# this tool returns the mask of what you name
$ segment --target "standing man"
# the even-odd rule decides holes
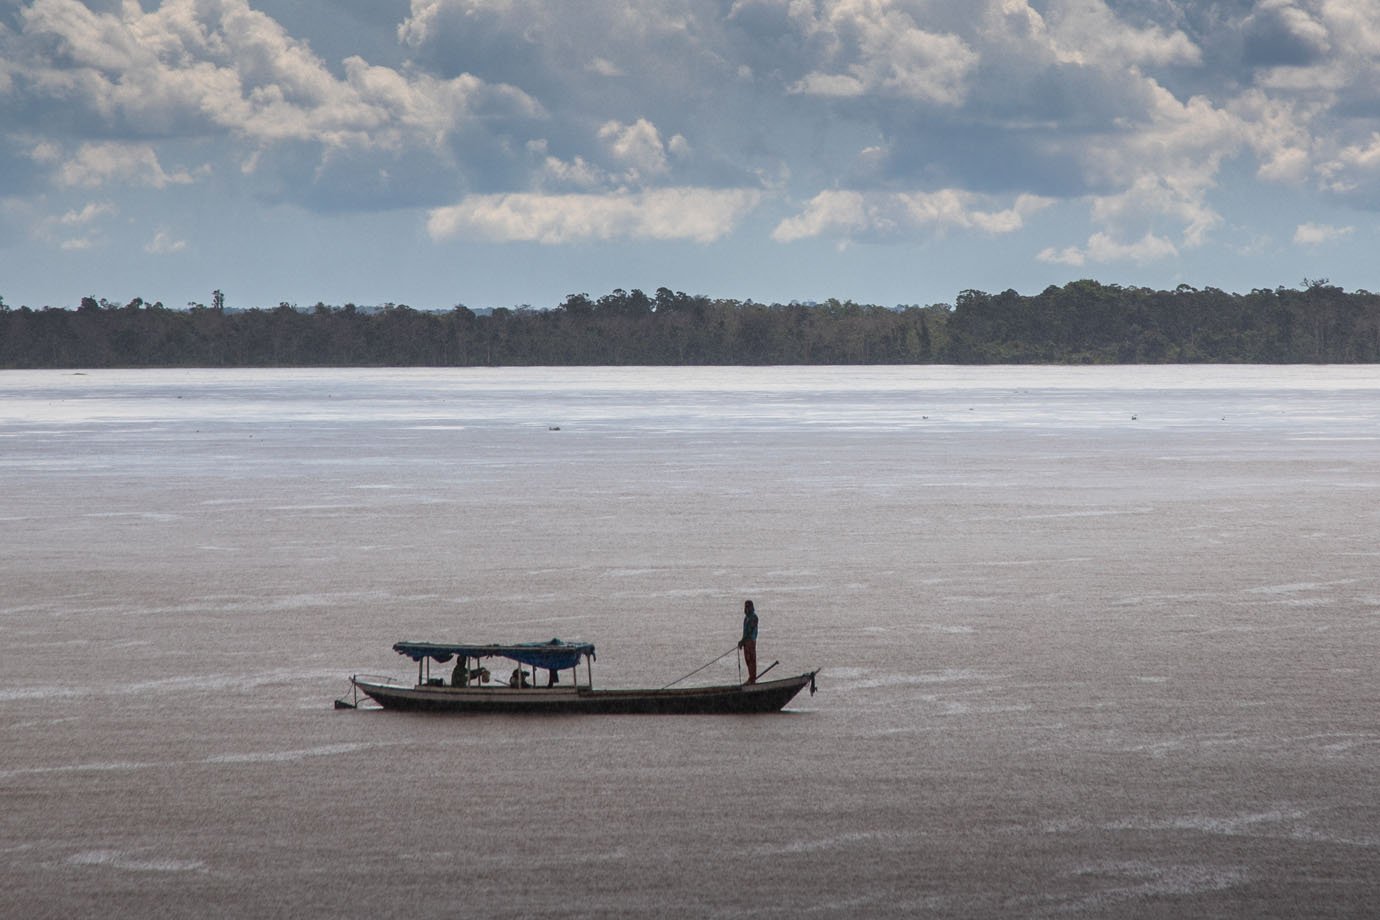
[[[748,684],[755,684],[757,673],[756,650],[755,648],[758,630],[758,619],[752,600],[745,600],[744,608],[743,632],[738,647],[742,650],[744,659],[748,669]]]

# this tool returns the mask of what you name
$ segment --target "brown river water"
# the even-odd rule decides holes
[[[823,368],[0,372],[0,917],[1365,917],[1380,901],[1380,373],[1375,368]],[[393,642],[583,640],[597,645],[596,685],[663,686],[734,647],[746,597],[761,615],[760,659],[782,676],[820,667],[819,691],[770,716],[449,717],[332,709],[353,674],[416,675]],[[737,681],[733,654],[688,682]]]

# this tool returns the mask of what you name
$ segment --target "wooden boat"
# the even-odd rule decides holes
[[[552,640],[546,643],[482,645],[399,642],[392,648],[418,663],[418,676],[415,685],[380,677],[351,676],[354,700],[336,700],[337,708],[358,708],[361,694],[388,709],[457,713],[503,713],[694,714],[778,712],[807,685],[814,694],[816,670],[792,677],[746,683],[678,688],[671,685],[657,689],[595,689],[592,684],[593,645]],[[478,664],[489,658],[505,658],[518,664],[510,680],[493,686],[483,681],[489,672]],[[431,661],[443,664],[456,660],[451,679],[430,676]],[[535,671],[547,671],[547,685],[533,687]],[[586,681],[579,681],[579,663],[586,664]],[[563,683],[557,676],[566,670],[571,673]]]

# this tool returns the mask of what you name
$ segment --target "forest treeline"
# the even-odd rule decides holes
[[[767,304],[684,294],[660,287],[653,295],[619,289],[596,299],[576,293],[550,309],[521,308],[476,312],[461,305],[443,313],[390,304],[377,308],[318,304],[305,310],[285,303],[270,309],[227,310],[218,291],[211,304],[175,309],[137,299],[123,305],[87,296],[76,309],[7,307],[0,298],[0,368],[141,367],[881,364],[936,363],[1380,363],[1380,295],[1305,280],[1301,288],[1258,289],[1245,295],[1185,286],[1163,291],[1080,280],[1031,295],[963,290],[952,305],[889,307],[842,302]]]

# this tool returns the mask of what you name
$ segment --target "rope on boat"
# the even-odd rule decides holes
[[[717,662],[728,655],[733,653],[738,650],[737,645],[729,650],[691,672],[661,688],[662,690],[667,689],[685,680]]]
[[[343,698],[337,698],[334,702],[334,708],[338,710],[345,709],[357,709],[359,701],[358,696],[358,688],[354,683],[353,677],[351,683],[353,694],[353,700]]]

